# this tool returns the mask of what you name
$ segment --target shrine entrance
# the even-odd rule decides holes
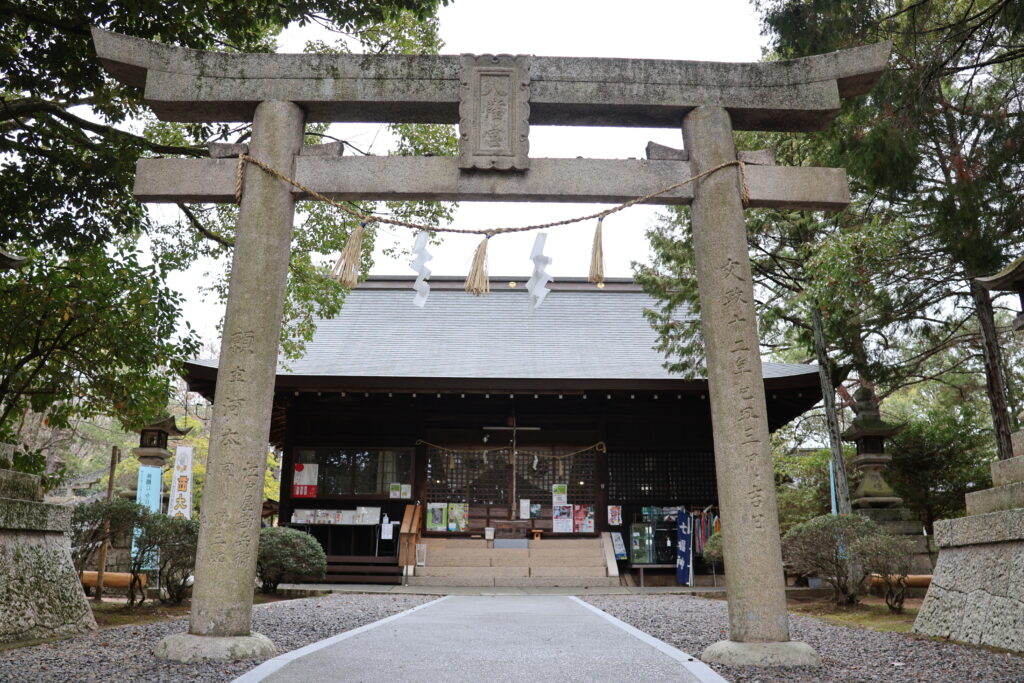
[[[690,205],[707,370],[729,602],[730,639],[709,646],[702,658],[729,664],[819,665],[821,659],[807,643],[790,641],[763,378],[744,210],[759,207],[838,211],[850,202],[844,169],[775,166],[772,155],[736,152],[734,130],[809,131],[824,129],[838,113],[842,98],[867,93],[884,71],[891,45],[879,44],[788,61],[742,64],[679,61],[512,56],[340,55],[214,54],[182,49],[92,29],[98,55],[112,75],[127,84],[145,88],[145,99],[158,118],[176,122],[253,122],[249,145],[221,146],[207,159],[141,159],[137,165],[135,197],[152,202],[239,202],[240,208],[224,326],[189,633],[169,636],[157,647],[157,655],[174,659],[255,657],[274,651],[269,639],[250,632],[262,489],[296,200],[380,200],[551,201],[613,204],[611,208],[574,220],[598,219],[638,203]],[[459,157],[343,157],[336,151],[303,147],[306,122],[459,123]],[[648,159],[530,159],[529,125],[680,127],[685,149],[648,149]],[[480,294],[490,287],[481,267],[489,238],[506,232],[553,227],[562,223],[484,229],[466,290]],[[355,282],[357,244],[348,245],[339,264],[343,281]],[[435,230],[337,205],[364,222]],[[535,246],[534,295],[545,296],[543,250]]]
[[[552,502],[553,488],[564,483],[566,489],[564,506],[590,506],[592,514],[602,499],[598,474],[598,450],[602,444],[584,450],[561,447],[542,447],[482,449],[452,449],[430,446],[427,451],[425,496],[427,504],[428,531],[472,535],[483,535],[489,527],[496,538],[526,538],[531,528],[553,533],[555,506]],[[454,500],[467,501],[465,524],[455,524],[449,519],[447,529],[441,529],[440,520],[430,521],[431,511]],[[599,530],[595,525],[588,531],[571,530],[564,533],[593,534]]]

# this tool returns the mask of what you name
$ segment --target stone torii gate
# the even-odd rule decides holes
[[[741,198],[745,191],[748,206],[837,211],[849,203],[845,170],[754,165],[737,168],[733,130],[810,131],[823,129],[837,115],[841,98],[867,93],[884,70],[890,47],[880,44],[784,62],[740,64],[680,61],[512,56],[289,55],[208,53],[173,47],[93,29],[93,37],[101,62],[119,81],[145,88],[145,100],[161,120],[189,122],[253,122],[249,155],[331,199],[624,202],[733,161],[733,165],[649,200],[652,204],[691,204],[703,333],[705,341],[728,588],[730,639],[708,647],[702,658],[723,663],[814,665],[820,661],[810,645],[790,641],[752,282]],[[189,633],[170,636],[159,645],[158,654],[172,659],[247,658],[272,654],[273,643],[250,630],[262,483],[295,202],[304,193],[255,167],[245,171],[222,343]],[[325,121],[459,123],[460,157],[329,157],[302,147],[304,123]],[[656,150],[643,160],[529,158],[529,124],[682,128],[685,150]],[[135,196],[145,202],[234,202],[236,158],[142,159],[137,164]]]

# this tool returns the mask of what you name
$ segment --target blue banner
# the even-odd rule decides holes
[[[144,466],[140,465],[138,474],[136,502],[154,513],[159,513],[161,500],[162,468],[154,466]],[[156,557],[149,557],[143,567],[145,569],[156,569]],[[137,549],[134,536],[131,551],[133,556],[137,553]]]
[[[677,583],[681,585],[691,585],[692,575],[692,557],[693,523],[691,514],[680,509],[677,516],[677,558],[676,562],[677,574]]]

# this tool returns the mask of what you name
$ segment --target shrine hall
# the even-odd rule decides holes
[[[675,536],[660,544],[657,518],[667,510],[717,511],[718,498],[707,381],[671,375],[644,311],[657,303],[630,280],[607,280],[601,288],[583,280],[555,280],[543,304],[533,309],[523,280],[492,278],[492,293],[478,297],[464,293],[461,279],[432,277],[430,296],[423,307],[414,306],[413,278],[375,276],[351,291],[338,318],[320,321],[301,358],[279,363],[270,439],[283,454],[280,522],[315,534],[330,558],[380,558],[375,564],[398,565],[401,532],[414,531],[418,539],[474,539],[501,547],[504,541],[579,539],[617,533],[630,544],[624,561],[634,566],[675,564]],[[816,365],[762,363],[769,425],[773,431],[818,403],[821,393]],[[187,364],[188,386],[213,401],[218,361],[201,360]],[[398,529],[414,506],[420,510],[414,529]],[[650,538],[637,540],[632,527],[650,522]],[[334,580],[386,580],[344,572]]]

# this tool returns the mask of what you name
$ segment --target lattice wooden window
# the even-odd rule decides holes
[[[496,505],[509,505],[509,491],[510,479],[508,450],[488,451],[452,451],[430,448],[427,455],[426,472],[427,479],[426,502],[467,502],[471,504]]]
[[[713,452],[615,452],[608,455],[609,479],[608,499],[610,503],[663,504],[709,504],[717,501],[716,479]]]

